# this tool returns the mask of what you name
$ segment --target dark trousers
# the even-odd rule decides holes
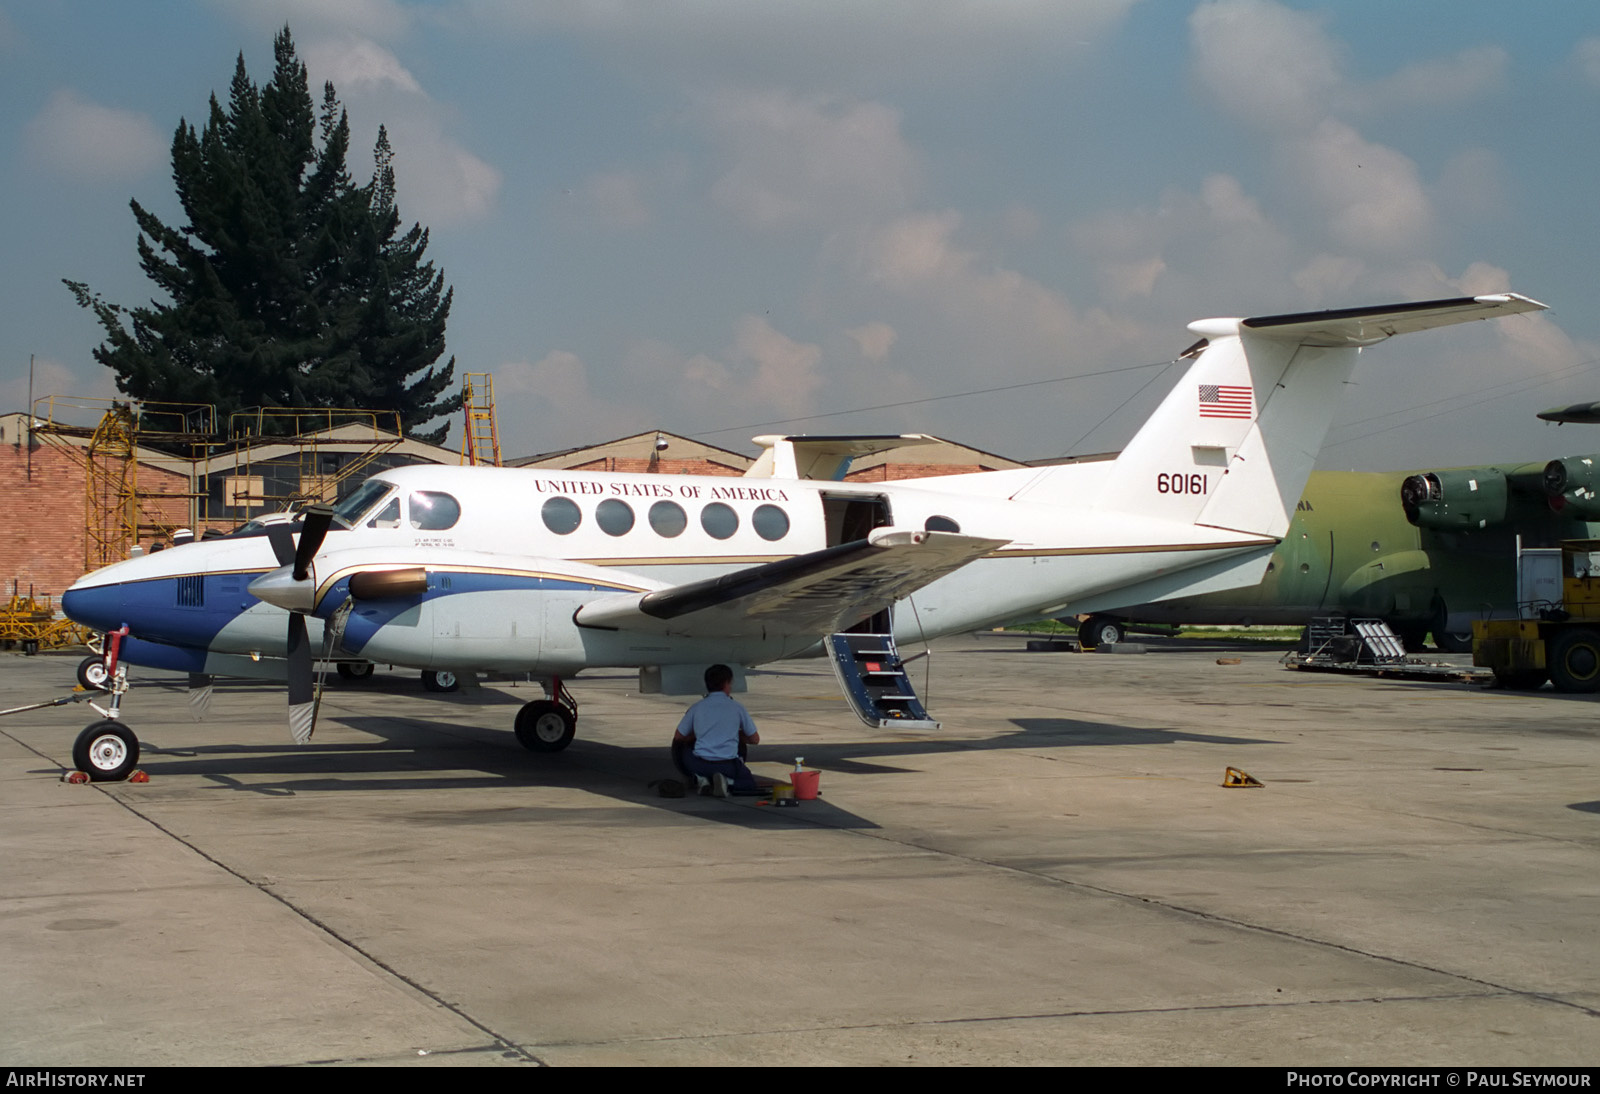
[[[702,775],[708,778],[715,774],[720,773],[724,775],[733,789],[744,791],[757,789],[754,775],[739,758],[717,761],[704,759],[695,754],[691,748],[684,748],[681,755],[683,766],[690,775]]]

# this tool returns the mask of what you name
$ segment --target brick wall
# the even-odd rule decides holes
[[[86,532],[84,469],[81,460],[53,446],[36,442],[32,450],[32,472],[30,478],[28,445],[9,436],[0,441],[0,584],[0,594],[9,597],[13,592],[56,597],[84,572]],[[152,499],[143,506],[143,518],[181,527],[187,524],[188,503],[181,498]],[[141,463],[138,474],[139,490],[178,492],[188,490],[185,477]],[[148,543],[155,533],[145,528],[140,538]]]
[[[4,592],[56,596],[82,574],[85,538],[84,515],[84,478],[81,465],[68,454],[39,444],[32,451],[32,475],[30,479],[28,447],[8,440],[0,446],[0,507],[5,511],[0,521],[0,579]]]

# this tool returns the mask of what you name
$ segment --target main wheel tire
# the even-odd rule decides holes
[[[1473,646],[1473,635],[1471,629],[1464,632],[1447,632],[1436,629],[1433,633],[1434,642],[1441,651],[1452,653],[1471,653]]]
[[[352,663],[348,662],[337,662],[336,671],[341,678],[347,680],[364,680],[371,677],[374,673],[375,666],[369,662]]]
[[[456,691],[459,687],[459,680],[456,673],[449,671],[438,671],[428,670],[421,673],[422,684],[425,690],[436,693],[447,693]]]
[[[516,737],[522,746],[533,752],[552,753],[564,750],[575,737],[575,718],[567,707],[550,700],[534,700],[524,705],[517,714],[514,725]]]
[[[76,768],[87,773],[93,782],[124,780],[136,767],[140,753],[139,742],[134,733],[118,721],[107,719],[92,724],[80,733],[73,746],[73,760]]]
[[[1563,632],[1550,645],[1548,662],[1550,678],[1556,690],[1571,693],[1589,693],[1600,689],[1600,633],[1586,627]]]
[[[1096,616],[1092,616],[1081,624],[1078,633],[1080,645],[1084,650],[1092,650],[1101,645],[1113,645],[1123,640],[1125,632],[1121,624],[1113,619]]]
[[[1549,677],[1544,670],[1517,670],[1495,669],[1494,674],[1497,682],[1503,689],[1521,691],[1532,691],[1540,689]]]
[[[77,668],[77,678],[81,686],[87,690],[93,690],[104,691],[109,689],[109,674],[102,658],[90,656],[80,662]]]

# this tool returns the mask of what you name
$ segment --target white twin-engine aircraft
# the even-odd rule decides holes
[[[701,671],[714,661],[742,667],[801,656],[830,656],[846,696],[869,725],[931,725],[902,671],[897,645],[1011,621],[1096,611],[1254,584],[1287,527],[1359,351],[1398,333],[1544,308],[1525,296],[1507,294],[1325,312],[1197,322],[1184,376],[1116,460],[868,484],[802,478],[805,438],[774,439],[767,477],[737,478],[413,465],[374,476],[335,508],[311,507],[291,523],[272,523],[107,566],[82,578],[62,598],[71,619],[106,632],[111,707],[78,738],[74,760],[95,779],[121,779],[138,761],[138,741],[119,719],[127,663],[188,672],[198,686],[211,674],[288,678],[292,734],[306,740],[316,717],[313,660],[361,659],[434,671],[531,673],[548,682],[548,697],[525,704],[514,721],[518,741],[534,751],[559,751],[573,740],[577,707],[562,681],[588,667],[637,667],[645,690],[698,693]]]

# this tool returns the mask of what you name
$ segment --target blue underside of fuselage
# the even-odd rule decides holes
[[[188,673],[205,673],[207,651],[200,648],[176,646],[128,637],[121,641],[118,652],[120,661],[139,666]]]
[[[62,609],[71,620],[101,631],[114,631],[126,624],[137,643],[137,657],[132,651],[126,657],[131,663],[184,671],[202,671],[189,655],[198,657],[200,665],[224,628],[261,602],[248,592],[248,583],[266,570],[252,573],[213,574],[172,577],[68,590],[62,597]],[[359,601],[350,614],[341,646],[346,652],[357,655],[382,627],[427,601],[447,596],[489,592],[516,594],[547,591],[618,592],[617,588],[576,580],[540,575],[431,571],[426,593],[405,598]],[[341,578],[326,590],[314,615],[325,619],[348,600],[348,578]],[[283,656],[281,647],[259,650],[269,656]]]

